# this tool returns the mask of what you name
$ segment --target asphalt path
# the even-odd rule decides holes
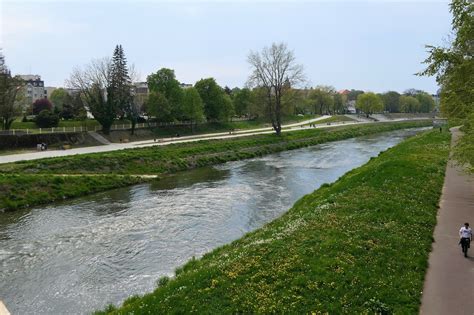
[[[458,231],[465,222],[469,222],[474,227],[474,176],[465,173],[451,160],[448,164],[437,219],[437,225],[434,232],[434,241],[429,259],[429,267],[425,279],[420,315],[442,315],[446,314],[469,315],[474,314],[474,247],[472,245],[467,258],[464,257],[458,244],[459,240]],[[452,146],[460,136],[459,129],[452,129],[453,135]]]

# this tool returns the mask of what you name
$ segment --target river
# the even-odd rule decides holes
[[[365,163],[371,158],[423,129],[410,129],[339,141],[296,150],[179,173],[157,182],[104,192],[64,202],[8,213],[0,213],[0,296],[12,314],[86,314],[98,309],[102,309],[109,303],[119,304],[130,295],[147,293],[155,288],[157,279],[165,275],[172,276],[175,269],[194,256],[199,257],[216,247],[230,242],[274,219],[289,209],[296,200],[318,188],[322,184],[332,182],[348,171]]]

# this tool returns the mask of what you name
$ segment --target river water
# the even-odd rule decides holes
[[[329,143],[267,156],[184,172],[154,183],[133,186],[41,207],[9,213],[0,213],[0,300],[4,301],[12,314],[84,314],[102,308],[109,303],[119,304],[131,294],[142,294],[154,289],[157,279],[165,275],[172,276],[175,269],[194,256],[199,257],[216,247],[230,242],[274,219],[290,208],[296,200],[318,188],[321,184],[332,182],[348,171],[365,163],[372,157],[422,129],[411,129]]]

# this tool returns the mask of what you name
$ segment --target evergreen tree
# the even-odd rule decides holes
[[[114,51],[110,72],[111,82],[108,93],[108,96],[115,105],[121,117],[125,116],[131,121],[132,127],[132,135],[134,131],[138,116],[138,111],[137,111],[133,101],[132,88],[132,83],[130,78],[125,55],[121,45],[117,45]]]

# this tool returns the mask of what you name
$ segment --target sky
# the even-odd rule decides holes
[[[377,92],[392,90],[401,92],[412,87],[434,93],[439,89],[434,78],[421,77],[413,75],[425,68],[422,62],[427,56],[425,45],[447,45],[449,39],[451,18],[448,1],[308,1],[274,1],[270,0],[220,1],[94,1],[86,0],[80,1],[0,0],[1,12],[0,47],[13,74],[40,74],[46,86],[64,86],[74,67],[85,65],[93,59],[112,55],[116,44],[122,45],[129,64],[134,64],[143,81],[150,74],[164,67],[174,69],[178,81],[186,83],[194,83],[201,78],[214,77],[221,86],[244,87],[251,70],[246,60],[250,51],[259,51],[275,42],[285,42],[295,55],[297,63],[303,65],[307,80],[304,86],[330,85],[338,89],[358,89]]]

